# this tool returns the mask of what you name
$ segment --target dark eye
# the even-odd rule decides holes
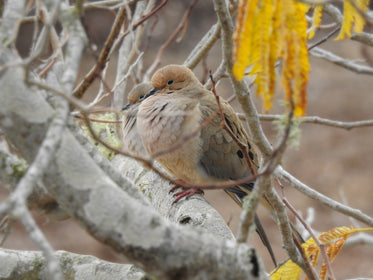
[[[139,100],[142,100],[144,97],[144,95],[140,95],[139,98]]]
[[[167,85],[170,85],[174,83],[174,81],[175,80],[171,79],[167,81]]]

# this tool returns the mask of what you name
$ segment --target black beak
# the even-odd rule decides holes
[[[130,108],[130,107],[134,104],[130,102],[128,103],[123,107],[122,108],[121,110],[124,111]]]
[[[140,98],[139,100],[140,102],[149,97],[155,94],[158,89],[156,88],[154,88],[147,93],[141,97]],[[128,102],[130,103],[127,103],[123,108],[122,106],[122,111],[124,111],[130,108],[134,103]]]
[[[158,89],[156,88],[154,88],[151,90],[147,93],[146,93],[142,99],[143,100],[155,94]]]

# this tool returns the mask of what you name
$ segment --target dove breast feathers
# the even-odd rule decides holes
[[[123,136],[122,147],[123,151],[132,154],[143,157],[146,157],[146,153],[142,143],[142,141],[137,129],[137,115],[139,107],[141,100],[145,95],[148,92],[153,88],[149,83],[142,83],[137,85],[132,89],[128,95],[128,99],[129,103],[124,107],[123,116]]]

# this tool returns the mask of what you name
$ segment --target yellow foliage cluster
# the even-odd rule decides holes
[[[276,81],[275,67],[279,59],[282,59],[281,82],[287,101],[293,100],[295,107],[295,115],[299,116],[304,115],[307,103],[306,98],[307,97],[306,90],[310,68],[308,59],[307,40],[307,23],[305,15],[308,9],[305,4],[292,0],[241,0],[237,19],[236,30],[234,36],[235,47],[233,72],[238,81],[244,77],[246,66],[252,66],[250,73],[252,75],[257,75],[255,82],[257,88],[257,92],[262,98],[264,102],[264,109],[268,110],[272,107],[272,102]]]
[[[334,228],[321,234],[318,239],[321,244],[326,246],[326,253],[328,258],[331,263],[340,251],[346,240],[351,234],[364,231],[372,231],[373,228],[368,228],[358,229],[346,227],[342,227]],[[302,271],[300,267],[290,260],[288,261],[271,273],[271,280],[299,280],[301,276]],[[306,242],[301,245],[304,251],[306,256],[310,259],[310,264],[316,268],[319,259],[320,253],[320,249],[314,239],[311,236]],[[326,279],[328,270],[325,262],[322,262],[319,274],[319,279]]]
[[[342,40],[351,37],[351,32],[360,33],[362,32],[366,22],[364,15],[368,9],[369,0],[357,0],[353,1],[343,1],[343,20],[341,28],[339,34],[336,38],[336,40]],[[316,29],[321,25],[321,21],[323,9],[323,5],[318,5],[314,7],[313,20],[311,28],[311,32],[309,34],[309,38],[313,38]],[[321,1],[317,0],[316,3]]]
[[[257,88],[257,94],[261,96],[265,112],[271,108],[276,82],[276,66],[281,65],[280,81],[285,94],[285,99],[289,102],[293,102],[295,115],[300,116],[305,114],[307,103],[307,86],[310,68],[308,56],[307,41],[307,23],[306,14],[309,10],[310,5],[294,0],[240,0],[235,31],[233,40],[235,44],[233,73],[237,80],[241,80],[245,74],[245,70],[250,66],[250,75],[256,75],[255,84]],[[351,36],[352,31],[357,33],[362,32],[365,24],[364,14],[368,8],[369,0],[357,0],[353,1],[344,1],[344,15],[340,33],[336,39],[343,39]],[[323,6],[320,0],[316,0],[313,6],[313,19],[309,31],[308,38],[312,38],[322,22]]]

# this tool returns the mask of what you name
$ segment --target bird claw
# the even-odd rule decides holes
[[[170,194],[176,191],[176,189],[180,188],[180,186],[176,185],[174,187],[173,186],[169,192],[169,194]]]
[[[178,202],[180,200],[185,197],[187,199],[188,199],[195,194],[204,194],[203,190],[196,188],[193,188],[189,189],[183,189],[183,190],[176,193],[172,196],[176,197],[176,198],[173,203],[174,204]],[[175,191],[178,187],[179,186],[175,186],[171,189],[170,193],[171,192]]]

